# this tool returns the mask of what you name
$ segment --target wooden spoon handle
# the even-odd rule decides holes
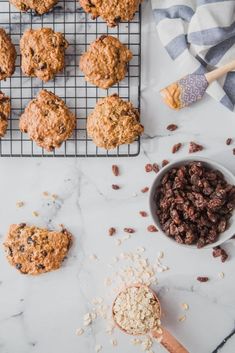
[[[161,327],[162,331],[162,334],[160,334],[155,331],[151,332],[152,336],[156,338],[161,339],[160,344],[170,353],[189,353],[189,352],[173,335],[163,327]]]
[[[205,74],[205,76],[209,84],[218,79],[227,73],[234,70],[235,68],[235,60],[233,60],[233,61],[220,67],[219,68]]]

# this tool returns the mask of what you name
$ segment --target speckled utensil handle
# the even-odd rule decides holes
[[[151,332],[152,336],[158,339],[160,339],[160,344],[170,353],[189,353],[189,352],[173,335],[163,327],[161,327],[162,331],[162,333],[160,334],[155,331]]]
[[[227,73],[231,71],[235,70],[235,60],[231,61],[231,62],[220,67],[219,68],[205,74],[205,76],[209,84],[223,76]]]

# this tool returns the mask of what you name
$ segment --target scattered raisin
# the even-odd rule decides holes
[[[153,167],[152,164],[149,163],[145,165],[145,171],[148,172],[152,172],[153,171]]]
[[[169,161],[164,159],[162,162],[162,167],[167,166],[165,165],[169,164]]]
[[[141,192],[144,193],[148,192],[149,191],[149,187],[143,187],[145,188],[141,189]]]
[[[143,217],[147,217],[148,215],[146,211],[140,211],[139,214]]]
[[[116,165],[112,165],[112,171],[114,175],[115,176],[119,176],[119,167]]]
[[[187,152],[191,153],[194,153],[200,151],[204,150],[203,149],[203,146],[196,143],[192,141],[191,141],[189,147],[189,151]]]
[[[153,163],[152,168],[152,170],[156,173],[158,173],[160,169],[157,163]]]
[[[233,148],[233,155],[235,155],[235,148]]]
[[[121,187],[115,184],[112,184],[112,189],[115,190],[119,190],[120,188]]]
[[[204,276],[201,276],[197,277],[197,280],[200,282],[206,282],[210,279],[209,278]]]
[[[175,131],[178,127],[176,124],[170,124],[167,126],[167,130],[171,131]]]
[[[232,138],[228,138],[226,141],[226,145],[230,145],[232,142]]]
[[[116,229],[113,227],[109,228],[109,232],[108,230],[109,236],[113,236],[116,232]]]
[[[178,143],[174,145],[173,144],[172,151],[173,154],[179,151],[182,146],[182,143]]]
[[[158,232],[158,229],[153,225],[149,225],[147,228],[148,231],[151,232]]]
[[[135,233],[135,230],[132,228],[124,228],[124,232],[128,233],[132,234],[130,233]]]

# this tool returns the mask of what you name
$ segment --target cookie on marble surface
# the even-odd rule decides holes
[[[22,56],[22,70],[25,75],[32,77],[37,77],[45,82],[54,78],[54,76],[64,68],[65,64],[65,51],[68,47],[68,43],[65,38],[63,34],[59,32],[55,32],[50,28],[41,28],[39,29],[29,29],[25,31],[20,41],[20,48]]]
[[[83,54],[80,60],[80,67],[81,71],[85,74],[85,79],[95,85],[101,88],[106,89],[112,86],[125,78],[127,67],[128,62],[132,59],[132,55],[131,51],[116,38],[112,36],[103,35],[90,44],[88,51]]]
[[[10,114],[11,108],[10,98],[7,96],[1,91],[0,92],[0,138],[4,136],[6,133],[7,128],[8,124],[8,119]]]
[[[38,146],[45,148],[47,151],[51,151],[55,148],[61,147],[59,146],[72,135],[76,125],[76,118],[66,105],[64,101],[53,93],[43,89],[38,94],[36,98],[30,101],[24,112],[21,116],[19,126],[22,132],[28,133],[30,139],[36,142]]]
[[[40,15],[41,15],[50,11],[58,2],[58,0],[10,0],[10,4],[11,3],[22,12],[27,12],[28,10],[32,10],[36,13]]]
[[[12,42],[9,36],[3,28],[0,28],[0,80],[4,80],[12,76],[15,70],[15,64],[17,55],[15,47]]]
[[[132,103],[121,99],[118,95],[113,95],[99,100],[91,114],[89,115],[87,123],[87,130],[89,137],[93,139],[94,143],[99,147],[102,147],[106,149],[112,149],[123,144],[131,143],[139,136],[143,133],[144,129],[139,121],[140,119],[138,110],[134,107]]]
[[[65,228],[60,231],[52,231],[34,226],[28,226],[24,223],[20,224],[14,224],[10,226],[4,245],[9,263],[24,274],[37,275],[54,270],[59,269],[68,252],[69,249],[72,243],[72,236]]]
[[[118,0],[120,1],[112,0],[80,0],[80,4],[84,10],[86,12],[91,14],[93,19],[94,19],[100,16],[107,22],[108,26],[112,27],[116,26],[119,22],[124,21],[128,21],[132,20],[134,16],[137,11],[142,0]]]

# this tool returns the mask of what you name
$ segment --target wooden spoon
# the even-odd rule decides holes
[[[170,353],[189,353],[189,352],[172,334],[163,327],[161,326],[159,331],[159,328],[155,328],[157,329],[150,332],[151,336],[159,340],[160,344]],[[161,309],[160,302],[155,292],[147,286],[140,283],[139,283],[128,286],[126,286],[117,296],[113,303],[112,310],[112,315],[115,325],[123,332],[127,334],[134,335],[130,333],[129,333],[125,330],[116,322],[114,312],[114,305],[117,298],[120,294],[128,288],[134,287],[137,288],[144,288],[148,291],[152,293],[159,306],[160,314],[161,317]]]
[[[177,110],[186,107],[199,100],[202,99],[209,85],[214,81],[220,78],[227,73],[231,71],[235,70],[235,59],[229,63],[224,65],[219,68],[205,74],[190,74],[173,83],[160,91],[164,101],[170,108]]]

